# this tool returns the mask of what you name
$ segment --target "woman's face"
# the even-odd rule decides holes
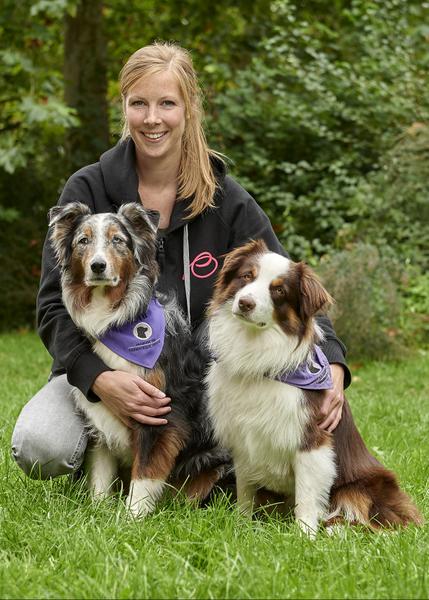
[[[181,157],[182,139],[185,127],[185,104],[176,79],[172,73],[167,71],[146,76],[137,81],[129,90],[126,98],[125,115],[129,128],[130,134],[135,144],[138,158],[144,159],[170,158],[174,160]]]

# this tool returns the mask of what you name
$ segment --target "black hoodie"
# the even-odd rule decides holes
[[[183,274],[183,238],[184,224],[188,222],[189,242],[189,257],[191,269],[191,316],[193,329],[202,323],[207,304],[210,300],[215,279],[225,253],[253,239],[263,238],[270,250],[286,255],[285,251],[274,234],[268,218],[252,197],[228,175],[222,162],[214,159],[213,164],[219,188],[214,196],[215,207],[206,210],[191,221],[185,219],[191,199],[179,201],[174,206],[168,229],[159,232],[158,260],[161,271],[158,287],[161,291],[174,290],[185,313],[186,303]],[[41,282],[38,296],[37,311],[40,337],[54,360],[52,368],[53,375],[66,372],[69,382],[80,389],[91,401],[98,399],[90,389],[96,377],[109,368],[92,351],[90,343],[74,325],[61,300],[60,275],[51,245],[47,237],[43,250]],[[84,167],[71,176],[64,188],[59,200],[60,205],[75,201],[84,202],[95,213],[116,211],[121,204],[139,201],[134,143],[129,139],[104,153],[97,163]],[[320,317],[319,322],[325,333],[324,351],[331,363],[335,362],[345,365],[345,385],[350,384],[350,374],[345,364],[345,347],[337,338],[328,317]]]

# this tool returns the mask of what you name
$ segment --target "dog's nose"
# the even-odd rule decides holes
[[[243,313],[247,313],[254,309],[256,305],[254,301],[251,297],[245,297],[247,296],[240,298],[238,303],[240,311]]]
[[[106,262],[102,260],[98,259],[92,262],[90,266],[91,266],[91,270],[96,274],[100,274],[104,272],[106,268]]]

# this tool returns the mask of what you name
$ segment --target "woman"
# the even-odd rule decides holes
[[[174,289],[196,335],[204,317],[204,311],[211,294],[221,256],[252,238],[263,238],[271,250],[284,253],[266,216],[247,192],[226,174],[224,162],[218,154],[208,148],[202,127],[201,96],[189,53],[173,44],[156,43],[134,52],[122,70],[120,80],[125,125],[121,141],[101,156],[100,161],[76,172],[67,182],[59,200],[60,204],[75,201],[85,202],[93,212],[115,211],[121,203],[135,201],[160,212],[159,249],[158,256],[161,272],[159,283],[161,290]],[[48,239],[44,247],[41,283],[38,298],[38,319],[40,336],[54,359],[51,379],[22,410],[13,434],[13,451],[15,459],[26,473],[45,478],[76,471],[82,463],[87,442],[87,434],[82,419],[75,413],[71,386],[77,386],[92,402],[101,401],[126,424],[131,418],[149,425],[165,424],[171,399],[139,377],[120,371],[110,371],[99,358],[92,353],[90,344],[73,324],[62,303],[59,274],[50,244]],[[324,408],[325,419],[321,426],[332,431],[341,417],[344,377],[348,386],[350,376],[344,359],[344,347],[337,339],[328,318],[320,318],[326,339],[323,346],[333,372],[334,388],[326,393]]]

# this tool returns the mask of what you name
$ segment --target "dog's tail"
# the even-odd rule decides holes
[[[342,418],[334,433],[334,438],[337,460],[337,478],[331,492],[330,513],[330,519],[342,519],[367,525],[371,528],[405,526],[411,523],[422,525],[423,519],[419,511],[407,494],[400,488],[395,474],[383,466],[368,450],[354,423],[349,404],[346,399]]]
[[[331,513],[328,519],[328,525],[338,519],[343,519],[349,522],[363,524],[375,529],[382,527],[406,526],[410,524],[422,525],[424,521],[422,516],[410,497],[400,488],[396,477],[394,473],[381,466],[374,468],[363,478],[334,489],[331,496]]]

